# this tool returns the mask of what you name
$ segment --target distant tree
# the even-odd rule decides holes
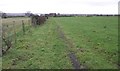
[[[2,13],[2,18],[7,18],[7,14],[6,13]]]
[[[28,12],[24,14],[29,17],[33,15],[32,14],[30,11],[26,11]]]

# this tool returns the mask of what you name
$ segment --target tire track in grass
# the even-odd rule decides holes
[[[59,25],[57,25],[56,30],[60,38],[66,43],[67,47],[69,47],[69,50],[68,49],[69,54],[68,55],[75,70],[76,69],[84,69],[84,68],[79,62],[74,52],[75,51],[70,50],[70,48],[71,48],[75,47],[72,42],[68,39],[67,38],[62,30]]]

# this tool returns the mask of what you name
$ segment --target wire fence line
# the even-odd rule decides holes
[[[19,17],[13,18],[8,18],[1,20],[3,21],[2,24],[2,54],[5,54],[11,47],[15,47],[15,46],[17,42],[16,39],[17,41],[17,35],[22,35],[20,34],[24,35],[27,33],[25,32],[29,30],[30,31],[29,27],[30,29],[30,26],[35,26],[40,25],[45,23],[46,19],[48,19],[48,17],[44,16],[40,15],[42,16],[36,15],[32,15],[31,18],[22,17],[21,19],[20,17],[18,18]]]
[[[1,33],[1,37],[2,35],[1,41],[2,43],[1,44],[2,48],[1,51],[2,49],[1,54],[5,54],[11,47],[15,47],[15,46],[17,42],[17,34],[25,35],[26,31],[30,29],[28,29],[31,25],[31,20],[29,19],[16,19],[12,20],[11,19],[7,20],[3,20],[1,27],[0,31],[1,30],[2,30]]]

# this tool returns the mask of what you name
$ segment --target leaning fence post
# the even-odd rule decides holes
[[[22,23],[23,35],[25,34],[25,28],[24,21],[22,19]]]
[[[15,25],[15,21],[13,21],[13,25],[14,35],[14,43],[16,46],[16,38],[17,40],[16,35],[16,30]]]

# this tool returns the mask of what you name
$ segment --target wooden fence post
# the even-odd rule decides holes
[[[10,39],[10,34],[11,32],[7,30],[10,30],[10,25],[7,25],[6,37],[7,39],[5,40],[9,41]]]
[[[16,39],[17,41],[16,34],[16,30],[15,25],[15,21],[13,21],[13,25],[14,35],[14,43],[16,46]]]
[[[29,19],[28,22],[29,26],[31,26],[31,23]]]
[[[22,19],[22,23],[23,35],[25,35],[25,28],[24,21]]]

